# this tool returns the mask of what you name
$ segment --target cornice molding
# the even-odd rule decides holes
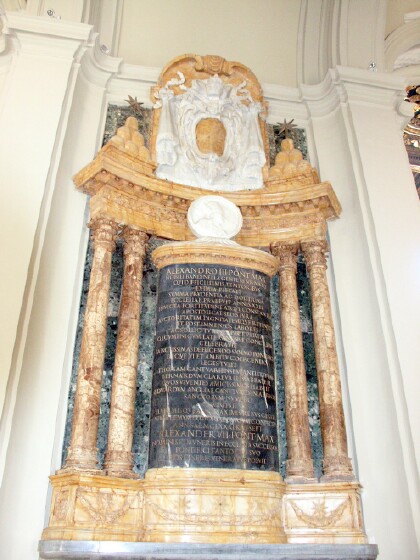
[[[404,76],[380,72],[372,72],[368,70],[338,66],[335,71],[337,81],[345,87],[349,102],[360,102],[374,105],[387,106],[396,110],[400,103],[404,95],[404,91],[407,81]]]
[[[122,63],[122,59],[105,54],[100,47],[100,37],[96,32],[93,36],[93,43],[86,51],[81,61],[81,69],[83,74],[87,81],[104,88],[107,86],[111,78],[118,73]]]
[[[399,27],[388,36],[385,41],[385,69],[389,71],[393,71],[395,61],[404,53],[416,46],[420,44],[420,19],[414,19]]]
[[[345,90],[341,84],[337,83],[334,71],[330,70],[326,75],[323,81],[315,85],[308,85],[302,84],[301,88],[302,94],[302,98],[308,108],[309,114],[313,117],[320,117],[328,114],[335,110],[341,103],[347,101],[347,96]]]
[[[301,85],[302,98],[308,107],[311,117],[318,117],[327,115],[337,108],[342,103],[366,103],[374,105],[387,107],[398,111],[404,94],[404,90],[407,79],[403,76],[394,74],[373,72],[357,68],[338,66],[334,69],[330,69],[324,80],[320,83],[315,85]]]
[[[64,21],[48,17],[28,15],[22,12],[5,12],[5,27],[4,32],[22,32],[41,35],[45,35],[52,37],[71,39],[79,41],[88,41],[92,33],[92,26],[87,24],[68,21]]]
[[[271,83],[263,83],[262,85],[265,98],[266,98],[269,104],[269,111],[267,119],[268,122],[276,122],[285,118],[289,119],[293,117],[298,125],[303,121],[307,121],[309,115],[308,114],[307,108],[303,102],[302,104],[302,95],[300,89]]]
[[[120,69],[119,78],[129,80],[140,80],[144,81],[149,82],[154,85],[158,80],[161,70],[157,67],[151,67],[129,64],[123,62]]]
[[[2,31],[7,38],[6,40],[14,51],[20,50],[41,56],[62,57],[66,58],[72,57],[77,53],[81,46],[86,45],[90,42],[93,34],[93,29],[90,25],[52,19],[47,17],[43,17],[28,15],[22,12],[6,12],[1,18],[3,25]]]

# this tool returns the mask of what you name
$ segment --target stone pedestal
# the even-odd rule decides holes
[[[106,550],[133,552],[133,558],[142,557],[134,555],[135,550],[145,550],[138,543],[227,543],[226,551],[236,543],[257,545],[283,543],[305,545],[314,552],[319,545],[334,544],[337,559],[342,545],[364,545],[367,541],[362,522],[360,500],[360,485],[356,483],[305,484],[285,485],[278,473],[235,469],[177,469],[163,468],[149,470],[144,480],[134,480],[101,475],[87,475],[79,473],[63,473],[51,477],[53,492],[49,524],[43,533],[41,546],[47,551],[46,541],[52,541],[55,552],[45,558],[62,558],[54,547],[58,542],[62,551],[72,547],[68,541],[80,541],[81,548],[73,548],[80,552],[93,550],[94,541],[113,541],[112,549]],[[167,553],[176,549],[161,549]]]

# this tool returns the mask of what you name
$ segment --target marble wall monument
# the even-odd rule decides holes
[[[129,542],[284,544],[288,543],[361,545],[367,542],[361,515],[360,490],[348,453],[339,371],[327,277],[327,221],[339,217],[341,207],[330,184],[319,180],[318,174],[288,137],[271,166],[266,122],[267,104],[255,75],[244,65],[215,56],[182,55],[166,65],[151,93],[153,108],[147,146],[136,119],[130,116],[94,159],[73,178],[78,189],[90,196],[90,223],[93,247],[92,262],[80,350],[70,441],[63,468],[50,478],[53,489],[50,519],[41,541],[114,541]],[[150,235],[169,240],[153,251],[152,258],[159,272],[148,467],[142,479],[134,468],[133,443],[139,349],[143,269]],[[312,456],[308,412],[308,395],[296,277],[299,255],[303,255],[309,276],[323,449],[322,477],[317,478]],[[107,334],[107,317],[114,252],[122,240],[124,256],[107,440],[103,466],[97,462],[97,441]],[[288,458],[284,480],[279,471],[276,399],[269,286],[273,276],[278,276]]]

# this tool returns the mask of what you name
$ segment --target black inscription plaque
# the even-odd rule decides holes
[[[269,295],[269,277],[253,270],[221,265],[187,265],[169,265],[160,271],[157,316],[157,326],[152,395],[152,409],[149,456],[149,467],[194,467],[278,470],[278,452],[274,372]]]

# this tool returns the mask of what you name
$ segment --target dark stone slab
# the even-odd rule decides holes
[[[258,545],[233,544],[229,545],[199,544],[133,543],[106,541],[40,541],[39,546],[40,557],[44,559],[67,560],[128,560],[252,560],[376,560],[378,553],[377,545],[334,545],[324,544],[320,545],[304,544]]]
[[[275,386],[270,300],[270,280],[266,275],[254,270],[222,265],[169,265],[160,272],[158,296],[154,369],[152,394],[149,468],[168,467],[225,468],[278,471],[278,451]]]

